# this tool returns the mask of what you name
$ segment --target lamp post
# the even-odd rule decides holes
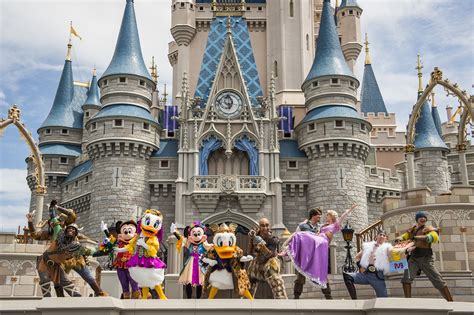
[[[341,231],[343,235],[344,240],[347,244],[345,247],[347,250],[345,262],[342,268],[344,272],[351,273],[356,271],[356,267],[354,265],[351,254],[351,250],[352,248],[351,243],[353,238],[354,230],[349,224],[347,221],[346,224],[342,230]]]

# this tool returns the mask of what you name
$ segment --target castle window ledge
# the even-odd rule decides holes
[[[116,128],[122,128],[124,127],[124,123],[122,119],[114,119],[113,123],[113,127]]]
[[[69,135],[69,130],[67,129],[61,129],[61,135]]]
[[[343,120],[335,120],[334,123],[334,128],[340,129],[344,129],[345,127],[345,121]]]

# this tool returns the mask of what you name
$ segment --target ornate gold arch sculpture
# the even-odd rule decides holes
[[[419,117],[422,105],[429,96],[435,86],[440,85],[444,87],[448,94],[458,97],[464,110],[461,116],[461,120],[458,131],[458,146],[465,144],[466,139],[465,136],[465,129],[469,117],[474,121],[474,97],[468,97],[466,91],[459,88],[457,83],[451,84],[448,79],[442,80],[442,71],[436,66],[431,74],[431,78],[428,86],[424,90],[424,91],[413,108],[408,124],[407,131],[407,143],[406,150],[408,153],[414,151],[415,126],[416,122]]]
[[[19,130],[21,138],[23,138],[29,147],[32,153],[31,157],[35,166],[35,170],[36,186],[34,191],[37,197],[36,200],[36,206],[35,225],[42,219],[44,197],[46,193],[44,166],[42,159],[41,153],[30,132],[20,120],[20,114],[21,112],[17,105],[13,105],[8,111],[8,119],[0,119],[0,136],[7,126],[11,124],[15,125]]]

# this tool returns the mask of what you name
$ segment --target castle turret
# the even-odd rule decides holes
[[[421,107],[418,119],[415,124],[415,136],[414,140],[415,152],[415,160],[416,168],[418,172],[416,178],[416,185],[419,187],[429,187],[433,196],[449,191],[451,184],[451,177],[448,168],[447,154],[449,150],[439,134],[432,116],[429,104],[426,100]],[[416,68],[418,71],[419,82],[418,97],[423,93],[422,76],[420,58],[418,54],[418,63]]]
[[[341,44],[344,55],[352,71],[355,72],[356,61],[361,51],[362,47],[361,43],[360,18],[362,11],[356,0],[342,0],[341,4],[337,10],[337,17],[341,35]]]
[[[80,222],[90,227],[89,235],[97,238],[100,234],[99,227],[92,222],[108,221],[113,216],[116,220],[133,218],[141,211],[149,207],[150,198],[148,182],[149,166],[149,159],[153,151],[158,149],[160,129],[157,120],[150,114],[150,108],[152,101],[152,93],[156,86],[143,60],[134,9],[133,0],[127,0],[114,55],[109,66],[99,80],[102,107],[86,124],[88,135],[87,150],[89,157],[92,161],[94,173],[92,179],[91,208],[93,212],[81,217],[90,222]]]
[[[172,100],[174,103],[175,97],[179,97],[178,92],[180,88],[179,84],[183,81],[183,73],[189,73],[190,65],[191,60],[192,60],[190,44],[196,33],[196,21],[195,12],[196,8],[193,0],[172,0],[172,10],[171,33],[177,45],[177,56],[178,60],[175,61],[173,65],[173,72],[177,74],[174,80],[173,91],[175,95]]]
[[[365,114],[370,113],[375,113],[376,115],[379,113],[388,114],[384,101],[377,82],[374,72],[372,68],[371,60],[368,47],[369,43],[366,33],[366,39],[365,43],[366,47],[366,53],[364,70],[361,93],[361,112]]]
[[[318,206],[325,210],[334,209],[340,212],[348,208],[354,203],[358,205],[354,213],[350,218],[350,223],[357,231],[366,226],[368,222],[364,164],[369,152],[369,133],[371,129],[370,123],[363,119],[355,108],[356,101],[356,90],[359,84],[346,62],[342,52],[329,0],[324,0],[315,58],[311,69],[302,87],[305,96],[307,112],[305,117],[297,127],[299,149],[303,150],[308,157],[309,163],[308,168],[310,181],[308,187],[308,207]]]
[[[52,199],[61,200],[61,184],[68,175],[72,168],[77,157],[81,155],[81,150],[83,118],[83,112],[81,106],[86,98],[87,86],[83,84],[74,82],[73,77],[71,55],[72,44],[69,41],[67,55],[53,104],[47,117],[38,130],[39,138],[39,147],[43,156],[47,181],[48,193],[45,199],[46,204]],[[36,196],[32,193],[32,205]],[[31,189],[33,182],[29,180]],[[28,174],[29,179],[30,177],[34,174]],[[35,169],[28,167],[29,170]]]

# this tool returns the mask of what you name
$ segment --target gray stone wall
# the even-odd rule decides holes
[[[145,159],[126,156],[112,157],[106,156],[94,160],[94,175],[92,179],[91,209],[87,220],[85,234],[94,238],[101,237],[100,225],[101,219],[108,223],[119,220],[126,220],[136,217],[137,213],[150,207],[150,190],[148,182],[149,174],[149,161]]]
[[[111,137],[130,138],[136,140],[140,140],[157,145],[159,141],[159,132],[155,125],[149,124],[150,131],[143,129],[144,120],[129,118],[117,117],[117,119],[123,119],[122,126],[118,127],[114,126],[114,121],[109,118],[105,120],[99,119],[93,119],[87,124],[88,132],[88,143],[104,138]],[[96,123],[96,129],[92,129],[94,123]]]
[[[45,128],[41,128],[39,131],[39,144],[47,141],[64,142],[72,142],[76,144],[80,144],[82,140],[83,129],[76,129],[57,127],[49,127]],[[67,134],[63,134],[61,130],[67,130]],[[49,129],[50,133],[45,132]]]
[[[330,120],[306,123],[299,128],[298,133],[298,142],[301,147],[306,143],[315,139],[321,139],[334,137],[343,138],[348,140],[353,139],[361,140],[369,144],[369,135],[367,129],[370,123],[362,121],[354,121],[348,120],[344,121],[344,127],[340,128],[335,128],[335,121],[340,119],[335,119]],[[309,125],[314,123],[314,129],[310,130]],[[366,129],[361,131],[361,124],[364,124]]]
[[[346,104],[354,106],[356,102],[356,93],[357,84],[355,79],[350,80],[348,77],[340,77],[334,76],[334,79],[338,79],[340,83],[334,84],[330,83],[333,78],[326,78],[313,81],[303,88],[306,101],[306,107],[308,111],[318,106],[328,104]],[[316,87],[312,82],[318,82]],[[350,82],[352,82],[352,87]]]
[[[448,162],[446,157],[441,150],[425,150],[419,151],[422,155],[417,159],[415,159],[415,164],[419,167],[418,172],[421,183],[420,187],[426,186],[430,188],[432,195],[437,195],[449,191],[451,184],[451,177],[448,171]]]
[[[147,107],[151,106],[151,95],[153,88],[153,82],[147,79],[130,75],[122,75],[120,76],[110,76],[100,79],[99,84],[101,93],[101,103],[105,105],[113,103],[129,103],[138,104]],[[120,77],[125,77],[125,82],[120,82]],[[140,86],[140,82],[145,84]]]

